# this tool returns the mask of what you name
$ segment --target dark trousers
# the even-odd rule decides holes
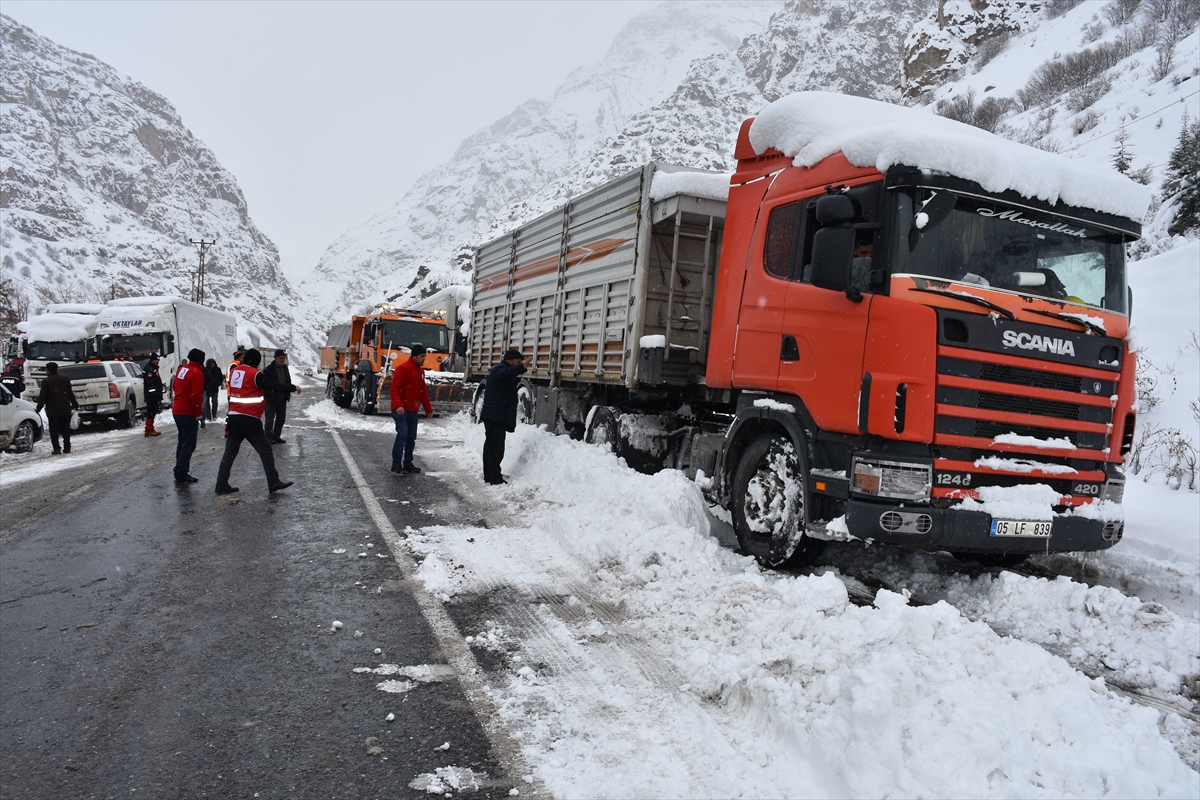
[[[493,484],[498,483],[502,480],[501,465],[504,456],[507,428],[503,422],[483,421],[485,429],[485,441],[483,451],[483,468],[485,482]]]
[[[287,401],[276,403],[266,402],[263,423],[264,431],[268,441],[274,441],[280,439],[286,416]]]
[[[60,450],[60,437],[61,435],[63,445],[68,451],[70,447],[71,435],[70,422],[70,414],[58,416],[48,416],[48,428],[53,450]]]
[[[238,454],[243,440],[248,441],[259,455],[270,487],[277,485],[280,481],[271,447],[264,432],[263,425],[259,418],[242,414],[230,414],[227,418],[228,435],[226,439],[225,450],[218,471],[216,488],[228,487],[231,470]]]
[[[392,452],[392,467],[409,467],[413,465],[413,461],[419,413],[396,408],[392,413],[396,431]]]
[[[177,479],[190,473],[190,459],[196,448],[198,432],[199,421],[196,417],[173,414],[178,433],[176,463],[174,473]]]
[[[216,420],[218,412],[218,392],[206,393],[203,404],[204,419],[208,421]]]

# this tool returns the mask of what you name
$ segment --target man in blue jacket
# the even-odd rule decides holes
[[[486,483],[496,485],[506,483],[501,473],[501,463],[504,457],[506,433],[515,431],[517,412],[517,395],[520,375],[526,372],[523,355],[517,349],[508,349],[501,361],[492,367],[486,380],[483,404],[479,415],[485,427],[485,442],[483,450],[483,463],[484,479]]]

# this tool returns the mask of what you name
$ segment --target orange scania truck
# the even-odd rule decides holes
[[[450,331],[445,315],[432,312],[403,309],[384,302],[369,314],[352,316],[350,322],[333,326],[327,333],[326,345],[322,348],[320,370],[327,373],[326,396],[343,408],[353,407],[363,414],[373,414],[378,407],[388,411],[390,380],[393,368],[409,359],[411,346],[418,343],[428,349],[424,366],[432,400],[436,402],[463,402],[464,389],[460,375],[442,374],[452,356]]]
[[[523,351],[529,368],[518,394],[523,419],[610,446],[640,469],[686,469],[731,516],[741,548],[767,566],[812,561],[829,540],[871,540],[1002,564],[1036,553],[1104,550],[1122,538],[1123,463],[1134,434],[1134,356],[1127,343],[1132,297],[1126,278],[1126,244],[1140,237],[1143,190],[1122,176],[1007,141],[925,112],[823,93],[806,93],[779,101],[741,126],[732,178],[654,162],[598,188],[476,250],[467,377],[481,380],[509,346]]]

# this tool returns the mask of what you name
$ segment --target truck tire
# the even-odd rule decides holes
[[[335,398],[336,394],[335,381],[335,374],[330,374],[327,379],[325,390],[325,397],[336,402]]]
[[[528,381],[522,381],[519,385],[517,392],[517,424],[534,425],[534,410],[535,408],[533,386]]]
[[[130,396],[127,400],[126,409],[116,417],[117,421],[118,427],[125,429],[133,428],[137,422],[137,415],[136,402],[134,397]]]
[[[472,401],[471,408],[471,417],[474,423],[481,423],[480,415],[483,407],[485,391],[485,385],[482,381],[476,387]]]
[[[584,441],[589,444],[594,444],[608,450],[616,455],[620,455],[619,423],[618,419],[620,412],[617,408],[609,406],[595,406],[590,411],[585,426]]]
[[[824,548],[825,542],[805,535],[808,505],[807,486],[807,464],[803,453],[797,451],[791,441],[782,434],[768,434],[752,441],[743,451],[734,475],[731,507],[735,530],[740,547],[745,554],[753,556],[763,567],[774,568],[812,564]]]
[[[19,453],[26,453],[31,451],[33,447],[35,438],[35,430],[33,422],[29,420],[23,420],[17,427],[10,445],[14,452]]]

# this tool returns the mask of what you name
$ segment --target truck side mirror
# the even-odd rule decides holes
[[[175,352],[174,337],[172,333],[164,333],[164,344],[163,355],[169,355]]]
[[[812,284],[820,288],[843,292],[847,291],[850,287],[855,231],[851,228],[823,228],[815,233],[813,243],[812,269],[811,278]]]
[[[855,217],[855,212],[853,204],[849,198],[843,195],[824,195],[817,200],[815,212],[817,221],[821,226],[841,224],[851,222]]]
[[[467,354],[467,340],[460,331],[454,331],[454,341],[453,350],[458,356],[465,357]]]

